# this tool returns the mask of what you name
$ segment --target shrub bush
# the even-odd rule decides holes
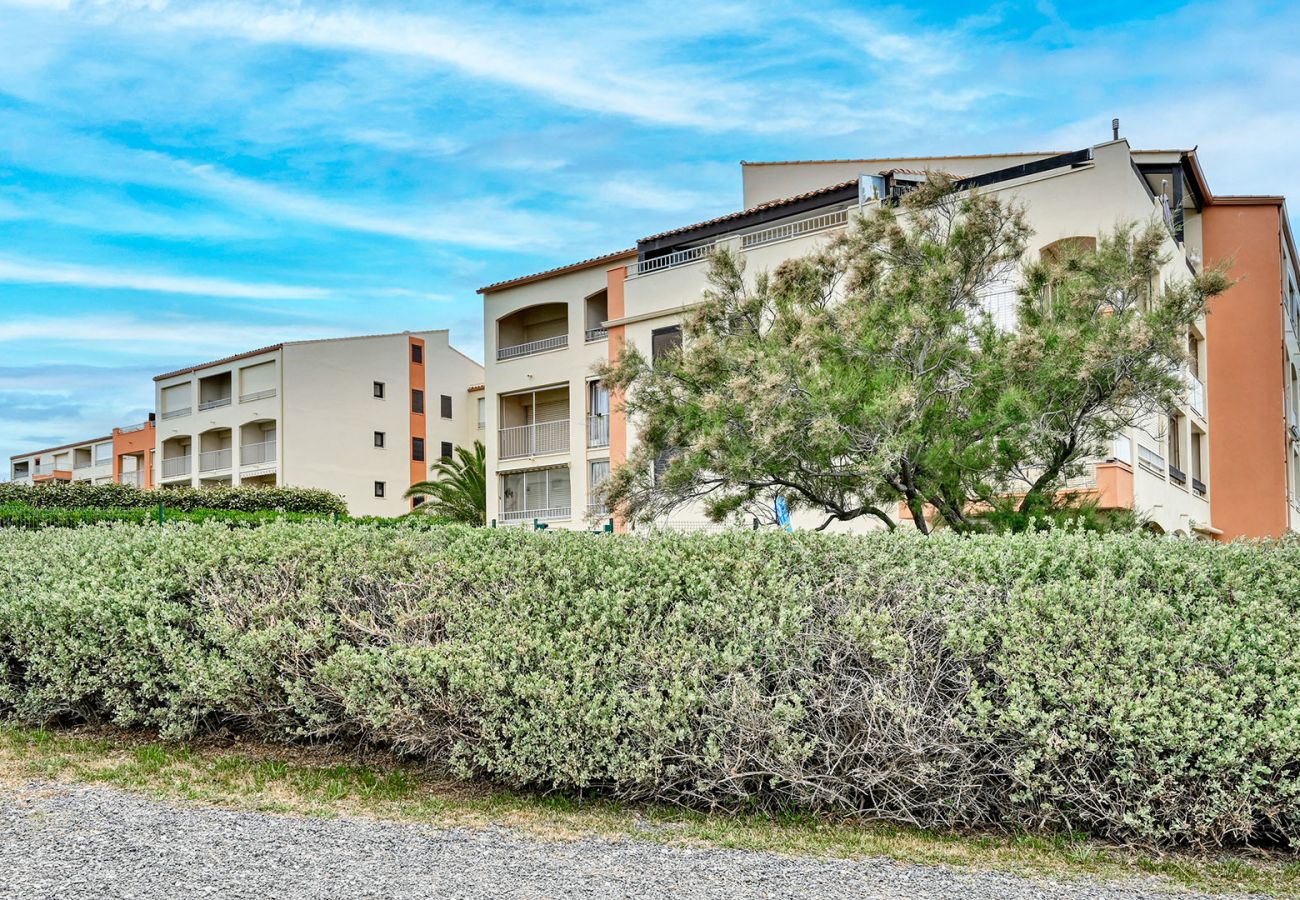
[[[142,491],[129,485],[51,482],[33,485],[5,482],[0,484],[0,504],[20,503],[34,508],[53,509],[122,509],[152,507],[163,501],[169,509],[187,511],[205,509],[251,512],[273,510],[301,513],[347,513],[346,505],[342,498],[327,491],[307,488],[242,486],[236,487],[170,487],[156,491]]]
[[[59,532],[0,532],[0,712],[26,721],[107,720],[182,737],[226,728],[272,739],[375,743],[518,786],[600,790],[614,796],[749,809],[798,808],[939,827],[993,825],[1086,831],[1123,840],[1207,845],[1300,840],[1300,541],[1228,545],[1061,532],[1003,537],[835,536],[754,532],[638,538],[451,527],[413,531],[276,522],[254,531],[207,524],[164,529],[100,526]]]

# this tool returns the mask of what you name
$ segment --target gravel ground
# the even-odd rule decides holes
[[[0,791],[0,897],[5,898],[339,898],[787,898],[1020,900],[1024,898],[1136,898],[1164,896],[1151,882],[1104,886],[1093,882],[1063,883],[878,860],[854,861],[801,859],[754,852],[673,848],[635,840],[544,841],[504,829],[476,831],[388,823],[363,819],[317,820],[162,803],[110,789],[32,784]]]

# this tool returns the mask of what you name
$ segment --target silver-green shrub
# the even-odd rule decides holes
[[[1010,537],[832,536],[745,532],[641,538],[450,527],[426,531],[274,523],[253,531],[208,524],[164,529],[106,526],[36,532],[0,531],[0,713],[30,722],[110,721],[179,737],[225,729],[276,739],[374,743],[513,785],[601,791],[613,796],[749,809],[797,808],[934,826],[994,825],[1082,830],[1127,840],[1208,845],[1300,840],[1300,541],[1228,545],[1061,532]]]

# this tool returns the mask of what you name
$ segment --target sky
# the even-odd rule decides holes
[[[153,374],[284,340],[448,327],[454,346],[482,359],[481,285],[632,246],[638,238],[740,208],[740,161],[1077,149],[1107,140],[1114,115],[1135,148],[1197,148],[1214,192],[1300,195],[1300,3],[994,3],[972,15],[968,5],[924,2],[898,6],[840,2],[435,3],[201,0],[0,0],[0,457],[92,437],[145,418],[153,403]]]

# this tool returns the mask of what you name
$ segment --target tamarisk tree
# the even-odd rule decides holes
[[[896,528],[900,502],[917,528],[927,533],[937,520],[964,531],[987,527],[983,513],[1014,491],[1024,509],[1050,508],[1067,478],[1141,412],[1172,401],[1183,361],[1181,340],[1213,294],[1227,285],[1219,272],[1151,290],[1164,260],[1160,228],[1122,227],[1091,251],[1061,253],[1018,272],[1031,233],[1023,209],[977,192],[958,192],[947,177],[935,175],[895,207],[866,214],[825,248],[750,277],[739,258],[725,251],[711,255],[708,290],[683,313],[683,346],[649,360],[633,346],[599,370],[639,429],[639,443],[605,485],[604,494],[617,513],[632,522],[652,520],[688,503],[700,503],[717,520],[742,511],[770,520],[773,500],[782,495],[790,508],[818,511],[822,525],[870,516]],[[1019,283],[1018,329],[1002,329],[989,313],[986,298]]]

